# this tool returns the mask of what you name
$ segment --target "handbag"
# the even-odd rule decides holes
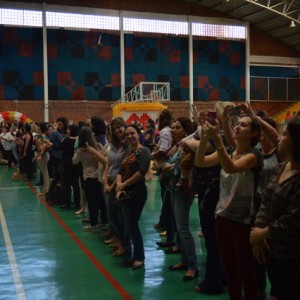
[[[134,202],[136,194],[136,191],[132,190],[128,191],[125,191],[120,194],[119,198],[115,197],[113,201],[113,203],[120,207],[120,208],[124,208],[128,206]]]

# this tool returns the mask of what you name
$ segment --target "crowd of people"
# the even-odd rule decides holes
[[[268,300],[285,300],[300,299],[297,283],[300,265],[300,120],[297,116],[287,121],[282,131],[278,132],[276,122],[263,111],[253,111],[249,103],[236,104],[218,101],[214,111],[202,110],[194,121],[184,117],[175,118],[170,109],[164,109],[156,121],[148,119],[144,128],[138,122],[127,124],[122,117],[113,118],[109,123],[98,117],[75,124],[62,117],[57,119],[55,125],[44,122],[36,124],[1,124],[1,155],[8,167],[13,168],[27,180],[32,180],[39,173],[38,185],[43,186],[40,195],[45,197],[49,205],[59,203],[62,209],[76,208],[76,214],[85,214],[81,221],[87,223],[82,229],[89,232],[103,232],[104,242],[113,248],[112,256],[125,256],[124,264],[135,270],[143,267],[145,258],[143,235],[139,227],[139,222],[148,196],[145,182],[152,179],[153,168],[159,178],[162,204],[159,222],[154,225],[156,229],[165,230],[166,240],[156,242],[160,248],[166,248],[165,253],[180,253],[179,262],[168,267],[170,271],[185,271],[182,281],[195,280],[199,275],[199,264],[197,258],[194,239],[190,229],[190,212],[194,199],[198,199],[198,211],[207,254],[204,277],[195,288],[196,292],[208,294],[222,294],[226,285],[231,300],[258,300],[267,299],[266,283],[268,277],[271,288]],[[55,194],[59,187],[60,193]]]

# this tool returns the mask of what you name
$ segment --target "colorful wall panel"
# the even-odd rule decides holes
[[[172,37],[168,36],[160,37],[143,37],[126,34],[125,37],[125,59],[126,81],[126,87],[127,91],[142,81],[159,82],[170,82],[170,96],[171,100],[185,100],[189,99],[188,92],[188,38]]]
[[[52,29],[47,31],[48,43],[48,58],[49,100],[117,100],[121,97],[120,82],[120,39],[118,34],[84,31],[73,31]],[[171,100],[185,101],[189,99],[188,54],[188,39],[174,36],[148,37],[125,34],[125,62],[126,92],[141,81],[170,82],[171,90]],[[239,101],[245,100],[245,44],[240,41],[216,40],[194,40],[194,101],[224,100]],[[43,63],[42,30],[38,28],[22,28],[0,27],[0,98],[10,100],[43,99]],[[251,67],[251,75],[257,76],[262,74],[276,77],[279,73],[295,77],[299,72],[298,68]],[[265,83],[251,79],[251,99],[266,99]],[[297,83],[290,82],[288,90],[289,97],[295,98],[298,91]],[[274,89],[274,99],[280,99],[285,90]]]
[[[120,89],[120,51],[119,36],[96,32],[66,31],[68,30],[48,30],[48,44],[49,98],[56,100],[65,99],[70,100],[74,99],[79,100],[118,100],[121,94]]]
[[[245,44],[239,41],[209,40],[195,40],[193,44],[194,50],[194,100],[207,101],[213,100],[234,101],[245,101]]]
[[[43,99],[43,72],[42,37],[42,33],[41,29],[31,28],[22,28],[0,27],[0,98],[8,100],[21,100]]]

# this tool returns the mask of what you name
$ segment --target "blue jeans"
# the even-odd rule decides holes
[[[124,214],[125,222],[125,226],[130,237],[133,247],[133,259],[136,260],[143,261],[145,257],[144,253],[144,249],[143,240],[138,223],[145,203],[147,199],[147,190],[145,185],[136,190],[135,200],[130,204],[126,207],[122,209]]]
[[[120,241],[122,246],[127,248],[128,246],[129,248],[129,238],[125,228],[124,227],[124,216],[121,208],[115,204],[113,202],[115,195],[116,195],[115,190],[112,190],[107,196],[108,220],[109,219],[110,226],[112,227],[114,233],[116,234]]]
[[[162,208],[161,213],[161,214],[165,228],[167,232],[167,240],[168,242],[172,242],[174,241],[175,231],[176,226],[171,202],[171,193],[170,191],[166,189],[165,191]]]
[[[223,286],[225,285],[226,279],[225,273],[221,261],[216,237],[215,226],[215,216],[214,209],[205,209],[205,206],[201,205],[201,199],[199,199],[199,211],[202,231],[204,235],[205,245],[207,253],[206,264],[206,269],[204,279],[199,285],[199,286],[204,292],[213,294],[217,293],[221,293],[224,291]],[[214,199],[218,199],[219,195],[219,190],[213,191],[206,195],[205,201],[209,201],[212,203]]]
[[[176,223],[177,227],[177,231],[180,241],[180,245],[182,252],[181,262],[187,265],[189,270],[198,270],[198,264],[195,247],[195,243],[189,227],[189,221],[190,211],[194,198],[194,196],[187,195],[180,191],[171,191],[171,201]]]
[[[99,222],[99,210],[103,211],[106,219],[102,220],[103,224],[107,223],[106,208],[107,207],[102,204],[104,203],[105,204],[104,200],[103,191],[101,185],[101,184],[98,180],[98,178],[87,178],[84,182],[84,189],[87,201],[89,211],[90,221],[91,226],[96,226]]]

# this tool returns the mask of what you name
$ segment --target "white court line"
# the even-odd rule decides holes
[[[30,189],[30,187],[26,186],[22,186],[24,187],[4,187],[0,188],[0,190],[16,189]],[[33,186],[36,187],[38,186]]]
[[[4,214],[1,203],[0,201],[0,221],[4,237],[7,253],[12,273],[15,285],[16,293],[17,295],[17,299],[21,300],[25,300],[26,299],[26,295],[23,286],[20,274],[18,268],[12,244],[7,226],[6,220]]]

